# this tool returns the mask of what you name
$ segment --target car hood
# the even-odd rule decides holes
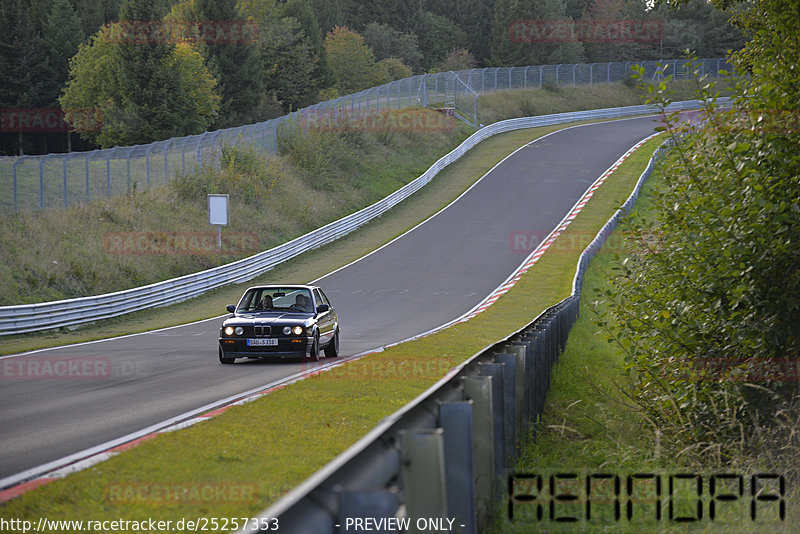
[[[251,313],[238,313],[234,316],[229,318],[224,321],[224,325],[232,324],[241,325],[252,324],[291,325],[295,325],[299,323],[306,323],[313,319],[313,314],[301,312],[255,312]]]

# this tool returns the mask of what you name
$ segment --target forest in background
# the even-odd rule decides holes
[[[67,119],[81,132],[15,132],[6,114],[0,134],[0,155],[48,153],[136,144],[267,120],[308,105],[415,74],[478,67],[681,58],[686,48],[701,57],[720,57],[743,46],[744,37],[730,25],[730,14],[702,0],[692,0],[674,11],[663,3],[648,11],[646,0],[545,0],[538,2],[513,0],[163,0],[5,0],[0,7],[0,73],[0,106],[3,110],[34,109],[64,109]],[[655,21],[663,30],[658,39],[641,42],[543,39],[533,42],[512,38],[511,23],[518,21],[573,21],[590,25],[591,21]],[[162,22],[183,28],[195,21],[246,22],[257,30],[249,37],[210,41],[184,34],[177,38],[137,42],[118,38],[126,21]],[[101,119],[80,127],[86,109]]]

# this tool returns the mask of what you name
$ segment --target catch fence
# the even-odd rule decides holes
[[[642,65],[647,80],[661,76],[661,65],[666,65],[676,78],[687,78],[693,75],[685,60],[661,60],[582,64],[570,64],[487,68],[416,75],[307,107],[282,117],[259,123],[140,145],[90,151],[29,156],[0,157],[0,214],[23,210],[63,208],[82,203],[88,203],[164,184],[177,175],[183,174],[206,162],[217,162],[222,146],[246,143],[269,153],[277,152],[282,129],[320,114],[333,117],[415,107],[446,107],[473,126],[479,127],[479,96],[489,92],[512,89],[621,82],[628,78],[634,65]],[[724,58],[698,60],[696,64],[702,74],[717,76],[730,66]]]

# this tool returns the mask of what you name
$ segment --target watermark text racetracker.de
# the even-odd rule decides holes
[[[258,501],[258,487],[252,483],[218,481],[200,482],[194,482],[178,483],[138,482],[123,482],[108,484],[105,492],[106,502],[111,505],[143,505],[150,506],[184,504],[202,505],[207,504],[251,504]]]
[[[101,114],[99,110],[92,108],[69,108],[65,110],[57,108],[5,108],[0,111],[0,132],[25,132],[46,133],[99,131],[102,125]]]
[[[521,230],[508,233],[508,246],[511,252],[521,254],[529,254],[542,245],[547,245],[547,253],[562,253],[578,255],[588,247],[596,237],[596,233],[586,232],[566,232],[549,242],[550,231]],[[601,252],[605,254],[624,254],[635,251],[655,253],[659,251],[663,244],[663,235],[655,232],[645,231],[616,231],[606,238]]]
[[[151,364],[144,361],[123,360],[115,361],[108,357],[94,356],[57,356],[23,355],[14,357],[6,357],[0,360],[0,380],[9,381],[39,380],[56,381],[88,381],[146,377],[152,374]]]
[[[655,43],[661,41],[664,35],[664,23],[659,20],[615,20],[593,19],[580,20],[564,19],[514,20],[509,25],[509,32],[510,40],[515,43],[569,43],[576,42],[600,44],[623,43]]]
[[[106,253],[114,255],[210,255],[220,253],[217,244],[217,233],[213,232],[112,232],[104,235],[104,248]],[[259,240],[257,234],[250,232],[225,232],[221,234],[222,253],[229,254],[238,254],[255,253],[259,251]]]
[[[280,532],[280,523],[278,518],[220,517],[205,517],[201,517],[164,520],[149,518],[134,520],[130,519],[74,520],[53,519],[42,517],[36,520],[0,517],[0,532],[25,534],[29,533],[86,532],[98,533],[129,532],[152,533],[194,532],[227,532],[241,530],[256,532]]]
[[[299,126],[305,131],[340,132],[445,132],[454,130],[456,126],[456,119],[451,115],[431,110],[410,108],[409,109],[377,111],[345,110],[313,110],[303,113],[299,120]]]

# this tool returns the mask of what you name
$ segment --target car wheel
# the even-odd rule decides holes
[[[223,352],[221,348],[219,350],[219,359],[220,363],[225,364],[233,364],[235,360],[235,357],[225,357]]]
[[[334,334],[333,338],[325,348],[324,352],[327,358],[337,358],[339,351],[339,334],[338,329]]]
[[[319,338],[317,334],[314,339],[311,347],[309,350],[309,359],[316,362],[320,360],[319,351]]]

